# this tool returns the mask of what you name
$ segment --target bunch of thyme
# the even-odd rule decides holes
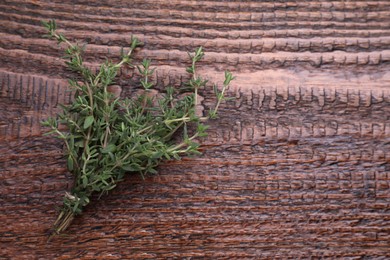
[[[97,193],[102,195],[116,187],[117,183],[124,178],[125,173],[137,172],[143,176],[149,173],[156,173],[156,168],[162,160],[180,159],[181,155],[198,154],[198,145],[196,138],[205,136],[207,127],[203,122],[210,118],[216,118],[219,105],[225,99],[224,94],[234,76],[226,70],[222,90],[214,87],[217,102],[214,108],[210,110],[207,116],[199,117],[195,112],[197,101],[198,90],[206,86],[207,81],[196,74],[196,65],[204,55],[202,48],[197,48],[194,54],[189,54],[192,64],[186,71],[191,74],[191,78],[187,84],[192,91],[189,95],[181,95],[175,88],[167,86],[162,96],[154,97],[148,93],[154,84],[149,80],[155,70],[150,68],[150,60],[145,59],[137,68],[142,78],[139,83],[144,89],[143,93],[131,98],[120,99],[115,97],[109,90],[109,86],[113,85],[118,71],[122,66],[132,64],[131,55],[141,44],[136,37],[132,39],[128,52],[122,54],[121,60],[117,63],[106,60],[95,73],[83,63],[82,53],[84,47],[72,43],[63,35],[56,32],[56,24],[54,20],[42,23],[47,29],[49,38],[66,45],[65,56],[67,66],[78,75],[78,80],[73,79],[69,80],[69,84],[75,95],[72,104],[62,106],[63,112],[56,118],[50,118],[43,122],[43,125],[50,128],[49,134],[54,134],[64,141],[66,161],[68,170],[74,175],[74,182],[71,191],[65,193],[62,209],[53,227],[52,235],[59,234],[68,228],[75,216],[81,213],[84,207],[89,204],[92,194]],[[180,132],[181,138],[172,138]],[[60,130],[60,125],[65,126],[65,131]]]

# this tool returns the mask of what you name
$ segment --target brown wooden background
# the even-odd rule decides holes
[[[390,107],[390,1],[329,1],[325,0],[225,1],[144,0],[126,1],[39,1],[1,0],[0,8],[0,258],[49,259],[182,259],[309,258],[390,259],[390,193],[389,189]],[[203,45],[207,54],[200,70],[209,78],[218,80],[224,69],[231,69],[237,78],[228,94],[237,98],[223,105],[219,120],[212,123],[209,137],[203,141],[204,155],[164,164],[159,169],[159,174],[142,181],[139,176],[129,176],[117,189],[104,199],[90,205],[84,214],[74,222],[67,234],[46,244],[47,232],[56,217],[55,207],[59,206],[71,180],[64,167],[60,141],[43,137],[39,122],[58,111],[58,104],[70,102],[70,94],[67,90],[66,78],[70,76],[59,57],[63,54],[58,46],[41,37],[44,31],[40,25],[41,19],[54,19],[71,39],[89,43],[87,51],[88,61],[94,64],[103,60],[105,56],[116,58],[121,47],[129,43],[130,34],[134,34],[147,44],[135,58],[151,57],[159,67],[155,81],[178,84],[185,75],[183,67],[188,65],[186,52]],[[132,71],[123,70],[120,82],[125,96],[131,93]],[[206,97],[203,103],[206,109],[211,101],[207,92],[202,94]]]

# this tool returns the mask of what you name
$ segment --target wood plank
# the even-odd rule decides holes
[[[389,190],[390,108],[390,1],[281,1],[186,1],[182,0],[120,1],[66,1],[8,0],[0,3],[0,204],[0,258],[125,259],[205,258],[209,259],[342,258],[351,259],[372,258],[385,259],[390,257],[390,194]],[[188,65],[187,52],[202,44],[207,54],[199,71],[213,81],[221,81],[223,69],[229,69],[238,77],[227,94],[235,98],[222,106],[219,120],[212,121],[209,136],[202,141],[203,156],[165,163],[158,168],[159,174],[143,181],[138,175],[128,176],[118,188],[102,200],[92,203],[70,228],[67,234],[46,244],[47,232],[57,216],[54,208],[61,205],[62,195],[70,188],[71,177],[65,168],[60,141],[42,136],[41,120],[58,112],[60,104],[69,103],[72,97],[65,80],[72,75],[63,64],[60,47],[41,37],[44,32],[39,22],[43,19],[56,19],[59,26],[71,39],[89,43],[86,53],[88,63],[94,67],[106,57],[117,59],[121,47],[129,43],[131,33],[146,43],[134,58],[150,57],[158,68],[153,80],[160,85],[169,83],[177,87],[186,77],[184,67]],[[122,96],[129,96],[137,87],[137,75],[130,70],[122,69],[118,82],[123,88]],[[204,110],[213,103],[211,90],[202,91]]]

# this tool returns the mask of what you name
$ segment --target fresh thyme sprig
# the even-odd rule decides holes
[[[196,74],[196,65],[204,55],[202,48],[197,48],[194,54],[189,54],[192,65],[186,69],[192,76],[187,84],[191,89],[193,93],[182,96],[172,87],[166,87],[163,95],[154,97],[148,94],[153,85],[150,79],[155,69],[150,68],[151,61],[146,59],[137,68],[142,77],[140,83],[144,89],[143,93],[131,98],[118,99],[107,88],[114,83],[116,75],[122,65],[132,65],[131,54],[143,44],[133,37],[128,52],[122,53],[121,60],[117,63],[107,60],[101,65],[98,71],[94,72],[83,63],[82,55],[84,47],[70,42],[63,34],[57,33],[55,21],[42,22],[48,32],[47,36],[61,44],[66,44],[65,57],[67,66],[79,75],[80,80],[69,79],[69,86],[75,93],[73,102],[68,105],[64,105],[62,113],[56,118],[50,118],[43,122],[43,125],[50,128],[49,134],[53,134],[64,141],[67,166],[68,170],[74,175],[74,182],[71,191],[65,193],[62,209],[53,227],[52,235],[59,234],[68,228],[75,216],[81,213],[84,207],[89,204],[92,194],[98,193],[102,195],[116,187],[117,183],[124,178],[125,173],[137,172],[143,176],[149,173],[157,173],[156,168],[162,160],[180,159],[181,155],[198,154],[199,143],[196,142],[196,138],[206,136],[207,125],[202,122],[210,118],[216,118],[218,109],[231,82],[234,78],[230,72],[225,72],[225,80],[221,91],[214,85],[217,102],[214,108],[210,110],[208,115],[203,117],[196,115],[195,108],[198,103],[197,97],[199,89],[206,86],[207,81]],[[180,128],[181,138],[173,138]],[[59,129],[60,124],[66,126],[66,132]],[[195,129],[191,131],[190,125],[195,125]]]

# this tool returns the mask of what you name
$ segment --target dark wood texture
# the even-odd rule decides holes
[[[390,163],[390,1],[330,1],[326,0],[224,1],[139,0],[131,1],[34,1],[2,0],[0,7],[0,259],[51,259],[180,259],[311,258],[390,259]],[[41,19],[56,19],[59,26],[71,39],[89,43],[86,58],[92,65],[103,60],[105,56],[116,59],[121,47],[129,43],[130,34],[136,34],[146,45],[136,55],[137,60],[150,56],[159,67],[155,82],[177,84],[185,77],[184,67],[188,65],[186,52],[203,45],[207,54],[200,70],[212,80],[221,79],[223,69],[230,69],[237,77],[228,95],[237,98],[222,106],[219,120],[211,122],[210,136],[202,141],[204,154],[196,158],[186,158],[178,162],[167,162],[159,168],[159,174],[143,180],[138,176],[129,176],[118,188],[105,198],[90,205],[82,216],[76,219],[66,236],[58,237],[46,244],[47,231],[56,219],[55,207],[60,205],[64,193],[68,188],[72,178],[66,171],[59,141],[42,136],[41,120],[58,112],[58,105],[72,99],[65,81],[70,75],[59,56],[63,54],[58,46],[41,37],[44,31],[40,25]],[[122,96],[132,93],[134,78],[131,71],[123,70],[119,82],[123,89]],[[208,92],[203,92],[203,105],[206,109],[212,101]]]

